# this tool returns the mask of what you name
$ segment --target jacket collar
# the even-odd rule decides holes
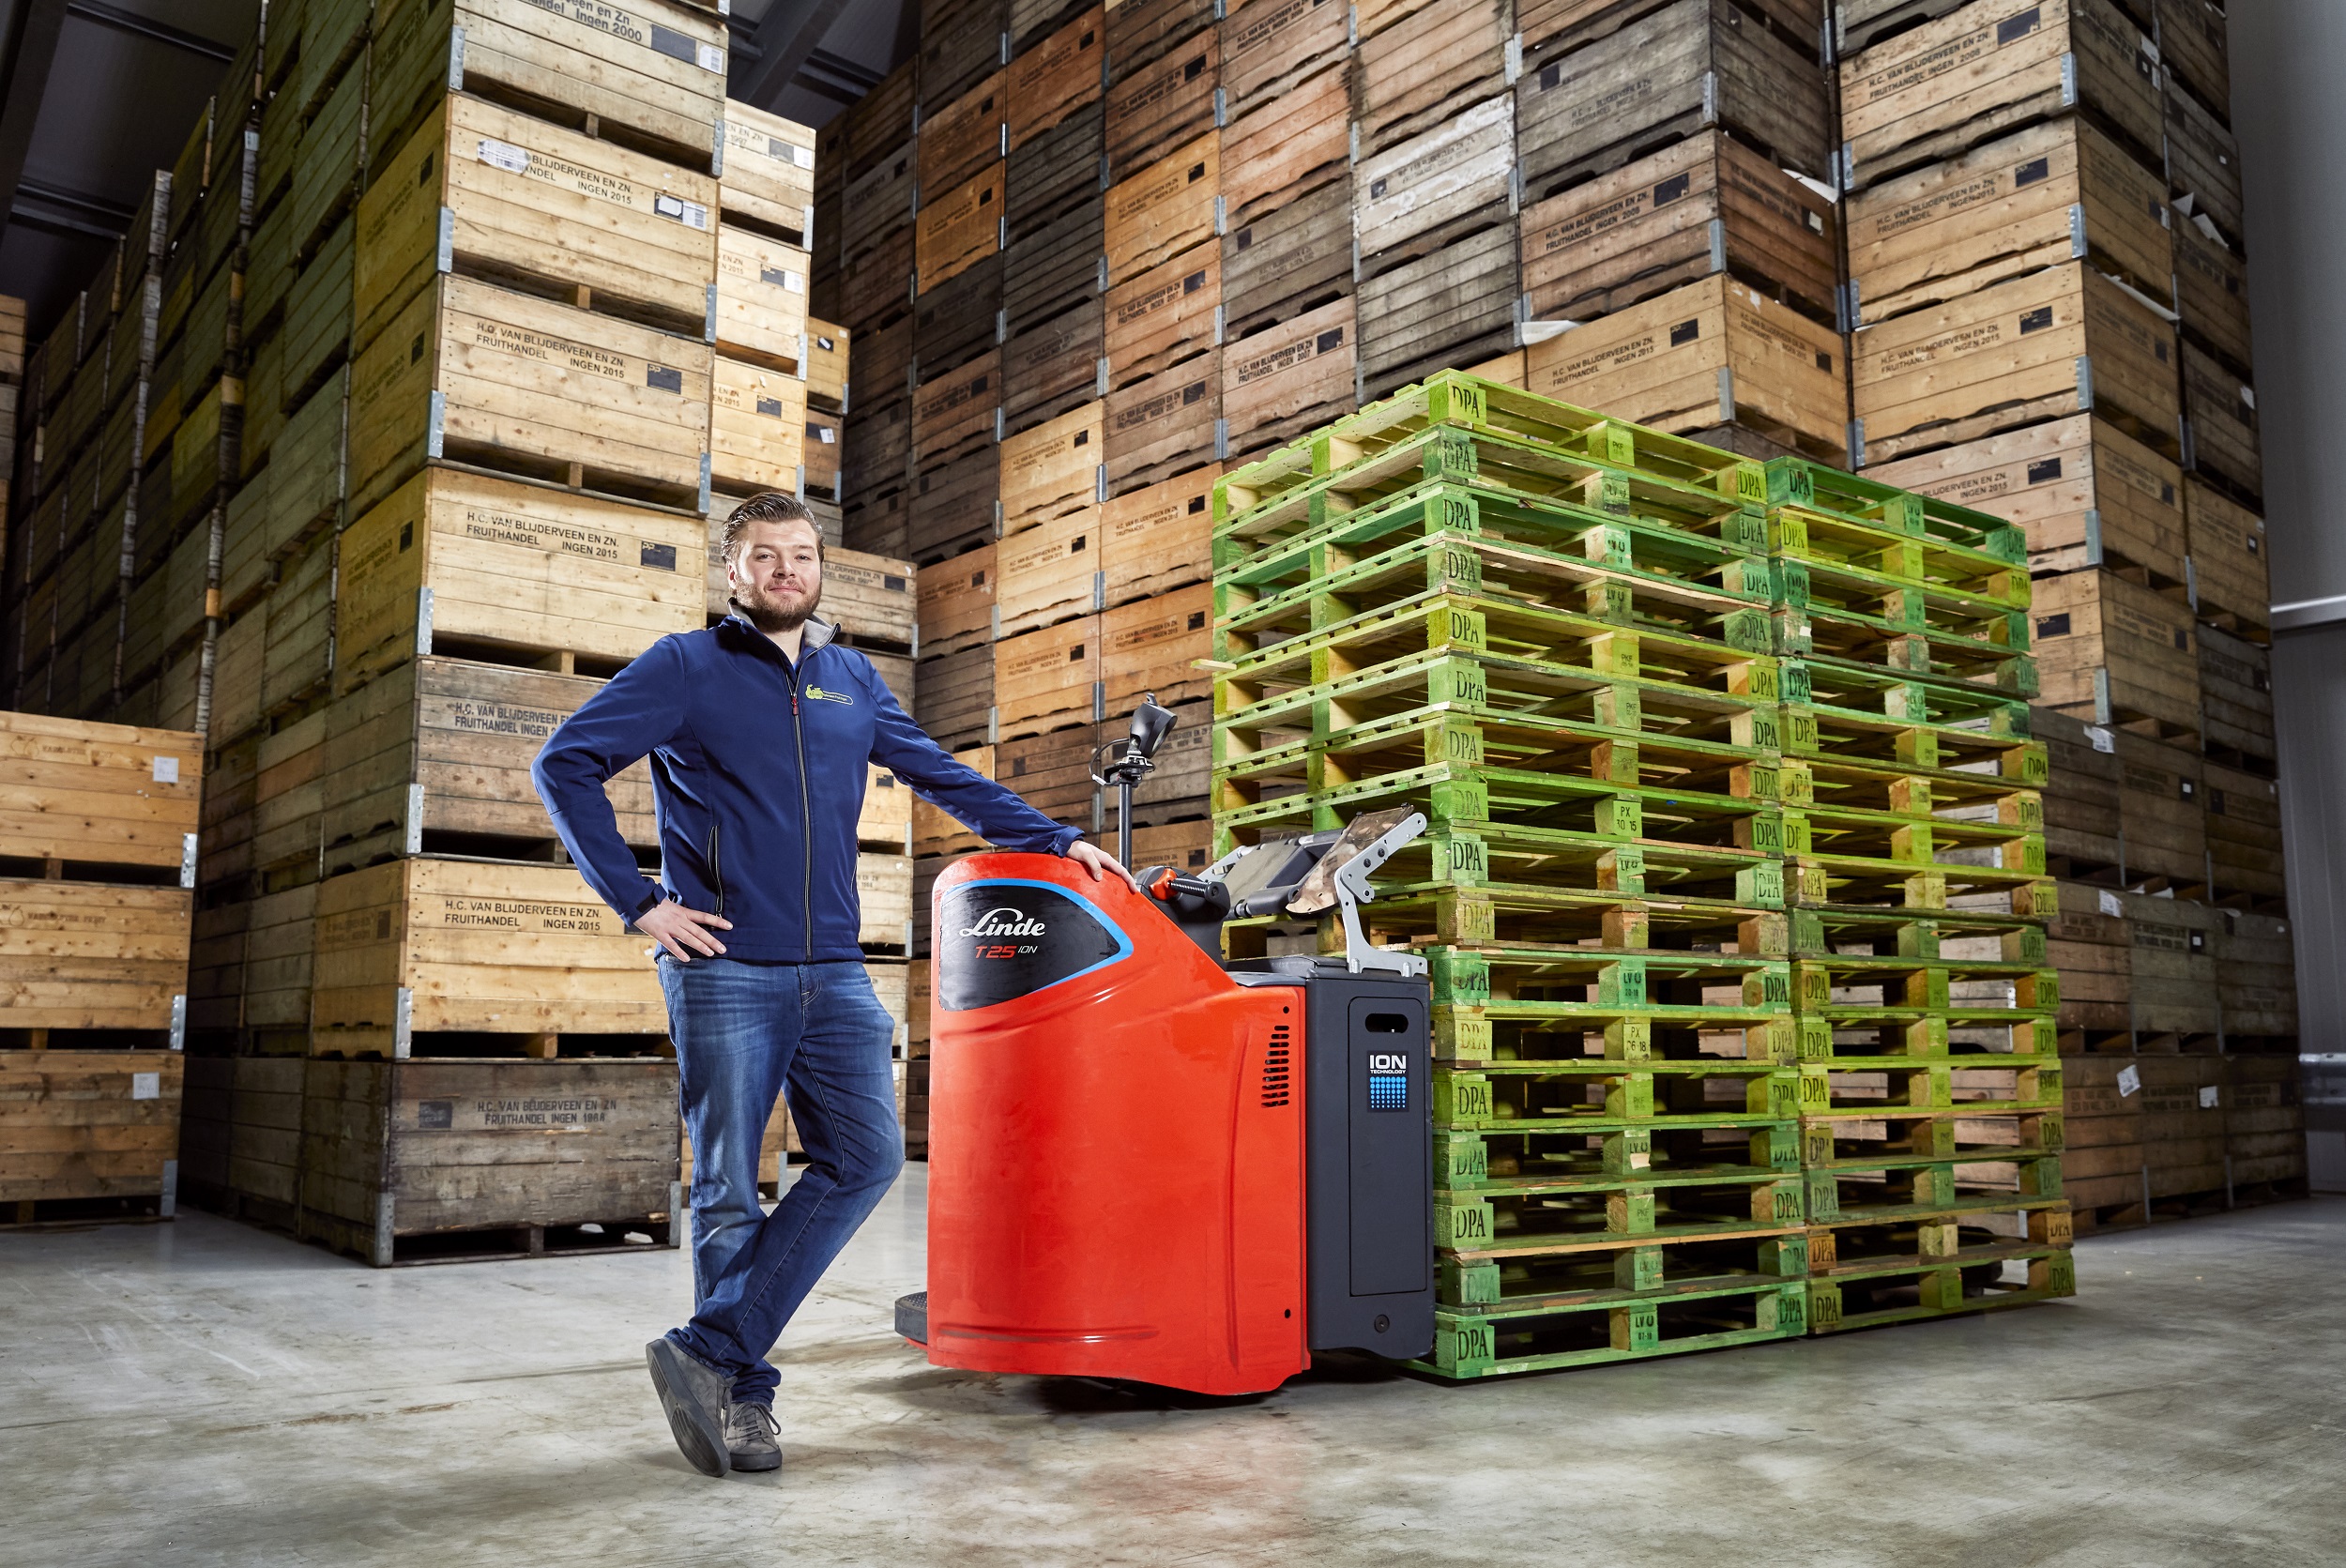
[[[838,627],[817,617],[810,617],[802,628],[801,657],[830,644],[837,635]],[[720,622],[720,626],[730,627],[778,655],[780,651],[765,634],[757,630],[739,610],[738,604],[728,600],[733,611]]]

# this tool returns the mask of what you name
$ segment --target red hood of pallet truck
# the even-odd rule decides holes
[[[930,1362],[967,1369],[1123,1378],[1221,1395],[1271,1390],[1306,1365],[1302,990],[1287,985],[1239,986],[1145,896],[1055,856],[986,852],[959,860],[939,875],[933,895],[933,986],[927,1325]]]

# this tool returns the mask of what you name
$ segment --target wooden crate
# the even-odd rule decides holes
[[[269,890],[315,880],[320,874],[324,785],[328,750],[328,710],[322,707],[261,737],[258,749],[251,857],[260,873],[259,885]]]
[[[1135,792],[1134,820],[1136,827],[1198,822],[1209,818],[1211,809],[1207,796],[1211,769],[1212,713],[1210,700],[1175,705],[1176,725],[1158,750],[1155,770]],[[1129,708],[1123,712],[1109,711],[1101,723],[1095,738],[1102,741],[1120,737],[1129,730]]]
[[[1212,592],[1209,583],[1167,591],[1107,610],[1099,617],[1100,676],[1104,714],[1127,714],[1151,691],[1161,704],[1170,705],[1211,698],[1212,676],[1196,665],[1211,655]]]
[[[1104,404],[1095,401],[1000,443],[1000,524],[1005,536],[1104,499]]]
[[[2024,528],[2034,572],[2073,571],[2102,565],[2145,572],[2161,587],[2186,580],[2185,483],[2176,464],[2091,414],[2079,414],[1870,468],[1867,477],[1990,513]]]
[[[1003,259],[999,254],[986,255],[934,290],[923,292],[914,302],[913,344],[920,376],[925,380],[957,368],[995,348],[1001,342]]]
[[[2164,132],[2165,164],[2169,187],[2184,213],[2208,219],[2235,250],[2245,245],[2246,232],[2238,143],[2223,120],[2187,93],[2177,89],[2171,77],[2164,94]]]
[[[1350,159],[1348,71],[1329,68],[1276,95],[1255,102],[1230,121],[1222,133],[1220,164],[1226,230],[1274,221],[1280,212],[1320,187],[1347,180]]]
[[[2197,628],[2198,662],[2202,708],[2202,740],[2209,757],[2271,774],[2277,757],[2270,649],[2203,623]]]
[[[2213,940],[2221,924],[2216,911],[2189,897],[2156,897],[2125,893],[2131,946],[2129,992],[2137,1046],[2156,1049],[2159,1036],[2171,1038],[2171,1048],[2220,1033],[2221,1018]]]
[[[305,1074],[298,1231],[382,1267],[435,1256],[431,1241],[461,1241],[464,1232],[513,1232],[501,1250],[520,1254],[579,1249],[596,1242],[559,1228],[595,1223],[616,1232],[634,1228],[665,1241],[682,1217],[675,1061],[648,1060],[482,1060],[312,1061]]]
[[[316,253],[303,266],[289,289],[284,318],[276,339],[279,347],[278,394],[281,404],[289,411],[314,399],[314,395],[331,383],[354,349],[353,281],[355,276],[357,222],[355,214],[335,227]]]
[[[730,99],[723,107],[723,148],[719,205],[724,212],[739,221],[800,245],[811,245],[815,200],[815,134],[813,129]]]
[[[1852,373],[1861,457],[1870,464],[2021,427],[2052,417],[2084,411],[2097,412],[2148,446],[2173,455],[2179,412],[2173,327],[2156,312],[2085,263],[2056,266],[1862,329],[1853,339]]]
[[[1086,617],[996,642],[992,647],[995,744],[1096,720],[1100,674],[1100,624],[1097,617]]]
[[[1221,293],[1221,245],[1210,239],[1112,287],[1104,297],[1104,347],[1111,389],[1127,386],[1210,350],[1220,342]]]
[[[2156,0],[2156,36],[2167,86],[2179,84],[2191,92],[2201,104],[2213,106],[2227,119],[2232,99],[2229,71],[2228,21],[2224,8],[2211,0]]]
[[[2119,783],[2117,825],[2123,850],[2122,881],[2128,886],[2151,891],[2200,889],[2205,879],[2203,760],[2195,748],[2169,743],[2114,725],[2110,730]]]
[[[2082,106],[2149,159],[2163,145],[2156,49],[2113,0],[1981,0],[1843,59],[1839,68],[1845,181],[1857,190],[1905,170],[1949,157],[2009,130]]]
[[[1106,9],[1107,47],[1111,83],[1161,58],[1212,24],[1220,8],[1211,0],[1123,0]]]
[[[1074,113],[1020,144],[1009,157],[1005,197],[1010,241],[1025,240],[1071,212],[1099,198],[1104,188],[1104,109],[1097,104]]]
[[[848,181],[844,189],[840,252],[842,261],[851,267],[862,259],[883,251],[891,237],[909,234],[915,220],[915,199],[919,184],[916,143],[908,140],[889,156]]]
[[[1871,185],[1849,202],[1850,270],[1861,321],[1876,322],[1955,298],[2046,266],[2085,258],[2167,306],[2175,271],[2161,177],[2089,121],[2071,116],[2027,128],[1948,160]]]
[[[808,383],[796,376],[719,356],[713,361],[710,443],[711,483],[718,489],[779,490],[796,493],[800,489],[805,456]]]
[[[1121,495],[1104,504],[1101,524],[1104,557],[1103,603],[1112,607],[1207,580],[1211,573],[1211,492],[1223,469],[1211,464],[1154,485]]]
[[[369,134],[395,146],[404,129],[419,120],[445,91],[508,96],[548,117],[592,118],[603,138],[631,141],[690,167],[715,172],[722,138],[728,39],[724,19],[711,9],[671,0],[630,0],[629,6],[577,6],[553,9],[524,0],[397,0],[377,9],[370,68]]]
[[[1671,431],[1691,432],[1729,421],[1744,424],[1831,463],[1840,461],[1844,413],[1839,336],[1727,275],[1716,275],[1533,344],[1524,352],[1529,390]]]
[[[2181,346],[2182,405],[2185,421],[2184,466],[2190,472],[2215,480],[2237,497],[2253,505],[2261,501],[2263,486],[2258,414],[2253,388],[2212,357],[2187,342]]]
[[[915,77],[918,60],[908,58],[897,66],[845,114],[845,176],[851,180],[881,159],[892,156],[895,149],[912,134],[915,119]]]
[[[1480,108],[1476,100],[1506,93],[1515,7],[1506,0],[1454,0],[1410,9],[1383,30],[1361,37],[1354,69],[1359,151],[1365,160]]]
[[[1419,135],[1359,161],[1353,182],[1355,236],[1366,270],[1383,270],[1376,259],[1434,231],[1509,200],[1515,165],[1513,100],[1499,97],[1467,110]]]
[[[1525,309],[1532,319],[1582,320],[1623,307],[1723,269],[1821,320],[1833,320],[1839,217],[1835,204],[1735,140],[1716,130],[1707,130],[1528,208],[1522,216],[1521,251]]]
[[[121,1030],[154,1031],[179,1045],[188,989],[193,894],[184,889],[14,878],[0,880],[0,1030],[18,1030],[60,1031]]]
[[[937,288],[961,272],[1005,248],[1006,233],[1003,222],[1006,166],[998,162],[961,185],[939,192],[923,203],[916,220],[917,290],[922,292]]]
[[[1591,175],[1619,167],[1661,145],[1717,124],[1748,137],[1781,165],[1820,179],[1826,173],[1831,141],[1824,83],[1812,56],[1727,0],[1675,0],[1659,10],[1525,71],[1516,82],[1516,134],[1527,200],[1551,196]]]
[[[842,643],[862,649],[910,654],[916,636],[919,600],[916,569],[910,561],[845,548],[827,551],[820,617],[832,623]]]
[[[2193,585],[2200,617],[2235,632],[2269,636],[2271,597],[2263,519],[2192,476],[2182,483],[2182,498]]]
[[[941,745],[951,749],[986,741],[994,702],[995,646],[987,642],[920,662],[913,712],[921,727]]]
[[[1099,101],[1104,81],[1105,23],[1104,8],[1096,3],[1013,54],[1008,69],[1008,143],[1013,152],[1080,110]]]
[[[715,342],[720,350],[731,357],[793,373],[803,373],[808,298],[808,255],[802,249],[744,228],[721,223],[717,235],[714,304]]]
[[[393,158],[358,205],[355,282],[358,340],[369,343],[434,271],[456,270],[526,290],[581,290],[671,331],[699,337],[707,322],[708,287],[717,273],[717,179],[461,94],[445,99]]]
[[[704,626],[706,532],[702,518],[642,509],[542,487],[435,468],[418,475],[355,523],[341,540],[340,589],[335,601],[338,689],[344,694],[415,654],[467,646],[530,653],[562,652],[617,662],[632,658],[663,635]]]
[[[1004,539],[996,548],[994,636],[1007,637],[1095,612],[1100,608],[1100,587],[1104,558],[1101,507],[1080,509]]]
[[[1160,57],[1126,70],[1112,53],[1109,61],[1114,79],[1104,95],[1104,149],[1111,178],[1143,169],[1156,159],[1218,127],[1222,104],[1219,34],[1215,28],[1206,26]]]
[[[997,545],[988,542],[921,567],[917,576],[919,647],[925,659],[983,645],[990,640],[997,583],[995,567]]]
[[[324,238],[354,203],[366,181],[370,154],[387,152],[401,144],[381,139],[394,128],[370,125],[367,114],[367,70],[354,69],[343,75],[299,130],[290,188],[282,203],[286,250],[297,266],[315,253]]]
[[[2034,590],[2033,642],[2041,682],[2040,702],[2097,724],[2143,722],[2164,734],[2196,734],[2199,727],[2199,693],[2193,620],[2187,605],[2105,571],[2086,571],[2037,580]]]
[[[920,8],[919,102],[924,121],[967,92],[1002,60],[1001,36],[1006,8],[998,0],[929,0]]]
[[[1104,201],[1096,189],[1065,213],[1023,238],[1014,239],[1003,255],[1004,280],[1002,305],[1007,331],[1018,334],[1064,312],[1073,303],[1097,292],[1104,232]]]
[[[1109,495],[1145,486],[1221,457],[1219,417],[1219,354],[1211,351],[1128,387],[1111,391],[1104,401],[1104,467]]]
[[[848,494],[865,497],[906,486],[911,475],[912,420],[909,397],[858,407],[855,418],[856,439],[851,450],[843,453],[842,481]]]
[[[1351,410],[1355,401],[1358,344],[1354,299],[1346,296],[1302,315],[1228,343],[1222,352],[1220,389],[1227,452],[1234,458],[1290,440]]]
[[[1234,230],[1223,239],[1224,309],[1226,338],[1238,337],[1317,309],[1355,290],[1350,260],[1351,187],[1348,178],[1319,188]]]
[[[184,1057],[171,1050],[0,1050],[0,1202],[18,1204],[14,1218],[30,1221],[40,1213],[34,1205],[72,1200],[156,1197],[167,1218],[175,1191]]]
[[[986,443],[941,468],[922,472],[907,490],[907,519],[903,555],[916,558],[995,536],[999,514],[998,498],[1002,481],[1001,449],[996,444]]]
[[[2131,947],[2120,895],[2110,889],[2064,880],[2058,886],[2059,913],[2048,926],[2045,961],[2058,969],[2060,984],[2058,1028],[2074,1041],[2082,1035],[2099,1038],[2129,1034],[2132,1025],[2129,995]]]
[[[203,738],[195,734],[20,713],[0,713],[0,778],[8,785],[0,797],[0,859],[63,861],[68,867],[110,865],[183,868],[186,877],[192,875],[204,760]]]
[[[1110,187],[1104,199],[1106,276],[1110,285],[1129,279],[1221,233],[1219,134],[1211,130]]]
[[[1096,298],[1087,298],[1062,313],[1033,326],[1008,340],[1002,348],[1004,436],[1015,435],[1075,409],[1099,396],[1098,369],[1104,346],[1104,308]]]
[[[996,440],[1001,386],[998,352],[989,352],[975,360],[925,381],[916,391],[912,403],[912,443],[915,464],[922,470],[941,465]]]
[[[2210,897],[2279,908],[2287,889],[2277,785],[2272,779],[2210,760],[2204,764],[2205,830],[2209,861]],[[2246,1032],[2262,1034],[2292,1031],[2260,1027]]]
[[[2219,997],[2229,1046],[2240,1048],[2243,1037],[2292,1037],[2299,1030],[2291,925],[2278,915],[2227,909],[2222,913],[2215,937]],[[2234,1063],[2232,1111],[2293,1110],[2296,1086],[2293,1048],[2286,1056],[2239,1058]],[[2287,1072],[2241,1072],[2266,1060]]]
[[[1235,119],[1260,101],[1287,95],[1299,84],[1342,62],[1350,48],[1348,8],[1324,0],[1244,0],[1226,7],[1220,28],[1221,79],[1227,118]]]
[[[407,1057],[418,1032],[471,1031],[534,1037],[561,1032],[663,1034],[666,1012],[644,937],[630,932],[569,866],[410,858],[331,877],[318,885],[312,1049],[315,1055]]]
[[[843,263],[838,309],[844,317],[863,330],[877,331],[911,312],[914,259],[914,233],[909,224],[892,233],[871,251]]]
[[[860,937],[867,953],[905,955],[912,941],[912,860],[903,852],[883,854],[864,852],[858,855],[857,888],[861,921]]]
[[[328,708],[321,796],[328,875],[400,856],[445,850],[535,856],[550,848],[556,833],[530,779],[530,765],[558,726],[602,686],[599,679],[427,656],[386,674]],[[639,759],[607,787],[622,838],[632,845],[658,845],[648,767]]]
[[[847,395],[848,374],[852,352],[852,336],[847,328],[830,322],[810,318],[807,325],[807,358],[804,372],[808,398],[817,406],[835,413],[844,408]]]
[[[857,840],[864,849],[903,858],[912,854],[912,823],[915,797],[911,788],[888,770],[870,764],[858,821]]]
[[[1091,778],[1092,727],[1085,725],[1005,741],[993,749],[994,777],[1045,816],[1089,832],[1093,826],[1100,786]]]
[[[937,806],[916,797],[912,803],[911,827],[914,853],[922,858],[965,853],[983,847],[984,840]],[[995,747],[981,744],[954,751],[952,758],[990,780],[994,775]]]
[[[1438,370],[1477,362],[1514,343],[1515,312],[1520,293],[1516,223],[1501,205],[1418,237],[1411,246],[1425,245],[1424,251],[1361,282],[1357,290],[1362,398],[1373,400]]]
[[[353,366],[350,418],[350,490],[358,508],[373,507],[431,460],[445,458],[518,473],[699,510],[705,507],[711,353],[708,345],[458,277],[441,276],[419,295]]]
[[[921,189],[925,191],[943,191],[961,184],[1007,156],[1008,95],[1006,70],[998,69],[964,93],[922,118],[918,141],[918,169]]]
[[[2200,221],[2174,214],[2171,224],[2177,309],[2184,336],[2212,351],[2223,362],[2244,373],[2254,363],[2245,262],[2239,253],[2201,228]]]

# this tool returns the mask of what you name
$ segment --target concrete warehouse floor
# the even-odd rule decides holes
[[[921,1278],[923,1166],[914,1165],[785,1341],[782,1397],[787,1461],[779,1476],[704,1481],[679,1460],[650,1394],[639,1349],[688,1300],[688,1263],[679,1252],[378,1271],[200,1212],[168,1225],[0,1235],[0,1563],[31,1565],[480,1564],[1379,1564],[1383,1563],[1988,1564],[2337,1563],[2346,1536],[2346,1199],[2328,1198],[2090,1241],[2079,1248],[2079,1299],[2002,1314],[1454,1389],[1396,1376],[1317,1377],[1259,1401],[1196,1408],[1103,1389],[932,1370],[888,1331],[890,1302]]]

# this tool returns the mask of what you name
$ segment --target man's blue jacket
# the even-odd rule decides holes
[[[625,668],[558,728],[533,763],[533,781],[565,845],[592,888],[630,922],[665,896],[733,922],[721,937],[729,956],[754,961],[813,962],[861,959],[856,833],[870,760],[1001,848],[1062,853],[1080,836],[946,754],[906,716],[864,654],[834,644],[830,626],[809,619],[796,668],[773,643],[737,615],[704,632],[667,635]],[[648,754],[663,862],[661,883],[647,879],[619,833],[604,783]]]

